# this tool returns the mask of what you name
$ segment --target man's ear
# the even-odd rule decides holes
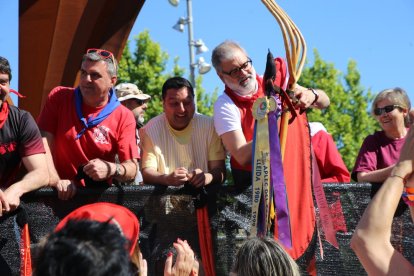
[[[112,86],[116,86],[115,85],[117,82],[117,78],[118,77],[114,76],[110,78],[112,79],[111,80]]]

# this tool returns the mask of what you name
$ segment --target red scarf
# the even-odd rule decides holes
[[[254,124],[255,121],[252,114],[252,108],[253,104],[257,98],[264,96],[263,84],[263,80],[260,76],[256,75],[256,79],[258,84],[258,90],[255,94],[248,98],[244,97],[238,95],[227,86],[225,86],[225,92],[239,109],[241,117],[242,130],[246,140],[248,142],[253,140]],[[276,76],[273,84],[282,87],[285,81],[287,75],[287,71],[286,64],[282,58],[279,57],[275,58],[276,72]],[[233,168],[251,171],[252,170],[251,165],[242,166],[232,157],[231,162],[232,169]]]
[[[243,97],[237,94],[227,86],[225,86],[225,92],[239,109],[241,115],[241,119],[242,129],[244,135],[247,142],[252,141],[253,137],[254,124],[255,120],[252,114],[252,107],[257,98],[265,96],[262,85],[262,78],[256,75],[257,85],[258,83],[258,89],[256,93],[250,97]],[[250,171],[252,170],[251,165],[243,166],[238,163],[234,158],[231,158],[231,166],[238,169],[246,170]]]
[[[0,129],[2,128],[6,121],[8,116],[9,111],[8,102],[4,100],[0,110]]]

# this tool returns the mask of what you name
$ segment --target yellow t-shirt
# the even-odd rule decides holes
[[[168,174],[178,167],[184,167],[191,171],[198,168],[204,171],[208,171],[208,161],[225,160],[225,152],[220,139],[216,133],[214,128],[213,119],[207,116],[196,113],[188,126],[184,129],[180,131],[171,128],[166,118],[164,113],[152,119],[140,130],[141,143],[142,147],[142,168],[151,167],[164,174]]]

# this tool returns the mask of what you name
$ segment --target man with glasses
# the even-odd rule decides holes
[[[225,41],[214,49],[212,55],[212,62],[217,74],[225,86],[224,92],[217,100],[214,106],[214,122],[217,133],[221,138],[225,147],[231,156],[230,164],[235,185],[240,190],[252,189],[252,160],[254,125],[255,120],[252,113],[253,103],[259,98],[265,96],[263,78],[258,76],[246,51],[237,43],[230,41]],[[292,236],[292,247],[287,251],[295,259],[303,256],[310,273],[315,275],[314,263],[307,252],[313,253],[311,243],[315,236],[315,219],[311,188],[307,186],[311,180],[298,183],[294,183],[295,189],[287,189],[286,195],[289,203],[289,218]],[[294,104],[295,108],[304,110],[310,107],[323,108],[329,106],[329,98],[322,90],[310,89],[297,85],[292,89],[297,100]],[[276,72],[274,84],[284,89],[287,82],[287,75],[286,64],[282,58],[276,58]],[[291,190],[302,191],[298,201],[298,194]]]
[[[137,134],[136,133],[138,149],[140,152],[140,139],[138,131],[144,124],[144,114],[148,106],[148,102],[151,98],[151,96],[143,93],[135,84],[129,83],[121,83],[116,86],[115,89],[118,100],[133,113],[134,117],[135,117]],[[136,184],[142,184],[143,181],[141,172],[139,170],[135,180]]]
[[[117,63],[112,53],[106,50],[98,49],[89,49],[83,57],[80,70],[80,79],[79,86],[75,88],[63,87],[57,87],[51,91],[38,119],[39,127],[47,141],[46,146],[50,178],[50,185],[57,188],[59,197],[64,200],[71,198],[76,193],[76,186],[99,186],[111,184],[113,178],[121,182],[129,181],[134,179],[138,170],[137,158],[139,158],[136,140],[136,124],[132,113],[118,102],[113,87],[117,80]],[[119,159],[120,163],[115,161],[115,154]]]
[[[38,128],[33,118],[29,113],[9,104],[7,101],[10,92],[15,92],[10,87],[10,82],[12,77],[10,65],[6,58],[0,57],[0,217],[5,213],[16,209],[20,204],[20,197],[26,193],[39,188],[48,184],[48,176],[46,158],[41,136]],[[23,177],[18,178],[17,173],[22,163],[28,172]]]
[[[254,122],[251,110],[254,102],[257,98],[264,96],[262,78],[257,75],[251,60],[244,49],[234,41],[225,41],[216,47],[212,54],[212,62],[217,74],[225,85],[225,89],[223,94],[219,96],[214,106],[214,122],[217,133],[221,138],[225,147],[230,153],[232,174],[236,185],[243,186],[249,186],[251,183],[251,173],[252,145]],[[295,104],[295,107],[305,109],[310,107],[325,108],[330,104],[329,98],[324,91],[317,89],[308,89],[296,84],[294,91],[295,95],[298,100]],[[283,63],[282,59],[278,58],[278,69],[275,82],[279,87],[283,87],[286,81],[286,67]]]

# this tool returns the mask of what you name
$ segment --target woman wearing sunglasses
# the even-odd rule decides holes
[[[368,182],[373,184],[371,195],[372,197],[378,190],[380,186],[390,175],[392,170],[400,155],[400,152],[405,140],[409,124],[409,112],[411,108],[411,103],[405,91],[399,87],[392,89],[387,89],[382,91],[377,95],[372,104],[372,114],[379,124],[382,129],[366,137],[359,152],[351,177],[359,182]]]

